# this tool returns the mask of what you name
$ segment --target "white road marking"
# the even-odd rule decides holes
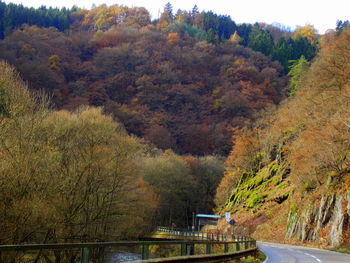
[[[287,250],[294,253],[296,252],[300,254],[304,254],[305,256],[313,258],[313,259],[319,263],[322,263],[322,261],[314,255],[310,254],[306,252],[301,251],[296,249],[286,248],[279,247],[271,245],[266,245],[266,247],[269,247],[275,249]],[[268,263],[269,258],[267,256],[263,263]]]
[[[321,263],[323,262],[318,258],[315,256],[308,253],[304,252],[305,255],[313,258],[317,261]]]

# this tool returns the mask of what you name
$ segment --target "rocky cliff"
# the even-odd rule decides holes
[[[338,247],[345,241],[350,230],[349,226],[350,212],[350,192],[342,194],[335,194],[337,193],[323,195],[320,200],[318,200],[311,202],[305,207],[298,211],[295,206],[291,210],[288,217],[286,236],[288,238],[294,238],[301,241],[317,241],[328,244],[333,247]]]
[[[346,182],[350,177],[344,175],[342,181],[332,182],[331,176],[325,185],[316,189],[297,189],[293,184],[290,177],[290,169],[286,163],[280,163],[273,161],[253,174],[245,175],[246,178],[241,180],[240,184],[235,188],[226,204],[219,212],[231,211],[234,219],[237,221],[237,225],[234,229],[246,232],[258,239],[263,240],[285,242],[311,242],[317,245],[336,248],[348,242],[350,235],[350,191]],[[220,227],[227,231],[231,231],[230,227],[224,222],[221,222]]]
[[[331,31],[320,41],[320,53],[315,60],[309,63],[295,62],[294,66],[300,65],[300,70],[291,70],[295,91],[278,109],[268,111],[250,127],[237,132],[231,153],[227,160],[226,174],[217,191],[218,212],[231,211],[238,225],[245,226],[255,238],[276,241],[301,242],[311,242],[316,245],[334,247],[344,247],[350,250],[350,150],[350,94],[350,28],[337,33]],[[221,228],[228,228],[223,222]]]

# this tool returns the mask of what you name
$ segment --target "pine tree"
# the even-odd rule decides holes
[[[167,13],[171,21],[174,19],[173,11],[173,7],[169,1],[165,6],[164,8],[164,12]]]
[[[191,16],[193,16],[193,17],[197,15],[198,13],[199,15],[199,10],[197,5],[194,5],[194,6],[191,11]]]
[[[305,58],[304,56],[301,56],[299,60],[294,60],[290,61],[291,65],[289,68],[290,68],[290,72],[288,74],[289,78],[290,76],[289,92],[289,96],[294,96],[296,92],[300,89],[300,83],[302,79],[302,77],[305,72],[309,67],[309,63]]]

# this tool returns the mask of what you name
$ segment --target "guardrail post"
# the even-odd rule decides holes
[[[229,251],[229,247],[228,243],[225,243],[224,246],[224,253],[228,253]]]
[[[238,242],[236,242],[236,251],[240,251],[240,243]]]
[[[195,253],[195,247],[194,242],[193,244],[189,244],[188,247],[189,252],[188,250],[189,254],[188,252],[189,255],[194,255]]]
[[[142,247],[142,260],[150,259],[149,258],[149,245],[147,244],[143,244]]]
[[[187,247],[185,243],[181,243],[181,256],[185,256],[187,253],[186,248],[187,250]]]
[[[80,262],[83,263],[88,263],[89,261],[89,248],[85,247],[81,249],[81,258]]]
[[[211,254],[211,247],[212,249],[211,243],[206,243],[206,254]]]

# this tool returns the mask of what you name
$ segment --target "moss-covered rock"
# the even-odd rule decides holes
[[[288,187],[290,184],[285,180],[289,174],[288,165],[284,164],[280,164],[276,161],[274,161],[263,167],[258,171],[254,173],[251,172],[242,174],[240,183],[233,191],[225,208],[227,210],[235,210],[240,208],[238,207],[251,208],[255,208],[260,207],[264,203],[270,201],[275,201],[279,203],[285,200],[289,195],[289,191]]]

